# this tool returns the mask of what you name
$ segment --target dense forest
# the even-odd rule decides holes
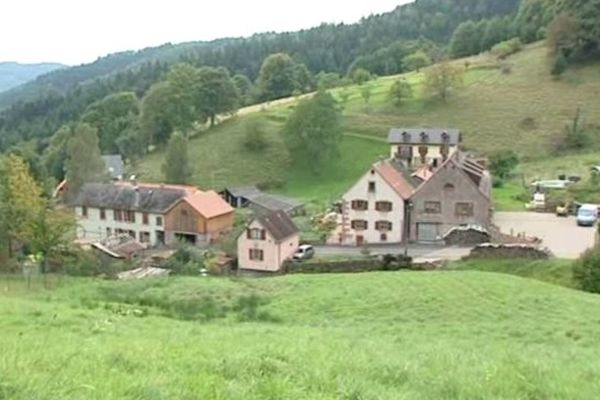
[[[387,13],[368,17],[355,24],[327,24],[298,32],[257,34],[252,37],[170,45],[110,55],[90,64],[58,71],[40,77],[35,81],[0,95],[0,107],[7,106],[0,114],[0,150],[16,153],[28,160],[38,177],[46,173],[60,180],[64,173],[64,149],[69,139],[78,129],[77,124],[84,123],[97,131],[101,152],[119,152],[129,159],[141,156],[150,145],[165,145],[174,131],[186,132],[197,122],[214,122],[216,115],[233,111],[241,106],[310,91],[318,87],[334,87],[350,81],[361,82],[373,75],[388,75],[421,68],[442,59],[463,57],[491,49],[501,55],[508,54],[521,43],[548,38],[555,61],[554,71],[559,72],[571,63],[599,55],[598,36],[599,0],[418,0]]]

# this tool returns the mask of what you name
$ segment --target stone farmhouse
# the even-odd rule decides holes
[[[440,241],[448,231],[459,226],[475,225],[485,228],[489,227],[491,216],[491,181],[489,173],[483,166],[460,150],[461,136],[457,130],[431,129],[392,129],[388,139],[391,146],[391,158],[374,164],[343,197],[338,227],[330,238],[328,243],[358,246],[369,244],[400,243],[406,241],[431,242]]]
[[[115,235],[127,234],[141,243],[149,246],[172,245],[181,240],[200,246],[209,244],[231,230],[234,220],[234,209],[215,192],[211,191],[205,192],[191,186],[168,185],[126,182],[90,183],[84,185],[72,203],[78,222],[77,236],[79,240],[99,241]]]

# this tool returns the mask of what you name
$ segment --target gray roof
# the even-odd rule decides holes
[[[124,163],[121,155],[103,155],[102,158],[105,163],[106,168],[110,175],[114,179],[121,179],[125,172]]]
[[[133,186],[127,185],[96,183],[89,183],[84,185],[72,203],[73,206],[83,206],[99,208],[125,210],[154,213],[162,213],[173,204],[186,195],[184,190],[169,188],[154,188],[140,187],[136,190]]]
[[[257,196],[250,196],[249,200],[250,202],[250,207],[256,206],[260,209],[271,211],[280,211],[291,212],[303,206],[303,203],[299,202],[299,201],[281,196],[277,196],[269,194],[263,193]]]
[[[298,229],[287,213],[283,211],[278,211],[274,212],[270,212],[257,216],[256,218],[263,227],[273,236],[275,240],[280,241],[298,233]]]
[[[432,128],[395,128],[390,130],[388,137],[388,142],[392,144],[419,144],[423,143],[434,144],[442,144],[447,143],[451,145],[458,145],[462,140],[460,131],[456,129]]]
[[[259,190],[256,186],[243,186],[239,187],[235,187],[227,188],[226,191],[230,193],[232,196],[237,197],[242,197],[248,199],[251,197],[261,195],[263,191]]]

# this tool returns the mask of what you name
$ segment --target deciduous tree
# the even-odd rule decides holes
[[[420,50],[405,57],[402,62],[405,70],[411,71],[415,71],[419,72],[421,68],[423,68],[431,64],[431,59],[424,51]]]
[[[320,90],[313,98],[300,101],[284,128],[285,142],[290,155],[295,163],[302,167],[310,169],[316,175],[327,161],[338,154],[338,148],[342,136],[339,106],[331,94]]]
[[[168,144],[165,161],[162,167],[162,169],[165,179],[168,183],[179,184],[188,184],[192,174],[192,169],[189,161],[188,148],[188,142],[185,136],[179,132],[175,132],[171,137]]]
[[[388,94],[389,99],[391,99],[396,106],[400,106],[407,100],[411,98],[413,94],[412,87],[405,79],[397,79],[392,85]]]
[[[72,137],[69,141],[67,148],[66,173],[66,177],[68,184],[68,197],[74,198],[85,183],[100,182],[107,180],[108,176],[105,164],[101,157],[98,138],[96,129],[87,124],[81,123],[75,126]]]
[[[445,102],[451,90],[460,87],[462,83],[463,71],[461,67],[453,65],[448,62],[443,62],[426,69],[424,84],[426,92],[431,95],[440,97]]]

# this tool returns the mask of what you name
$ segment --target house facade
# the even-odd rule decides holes
[[[238,238],[238,264],[240,269],[267,272],[276,272],[280,270],[284,262],[292,257],[298,248],[300,240],[299,232],[295,225],[288,215],[288,214],[282,211],[278,211],[259,215],[248,225],[246,229]]]
[[[460,160],[460,152],[440,166],[424,184],[416,188],[410,200],[411,204],[409,218],[410,225],[409,229],[411,241],[424,242],[438,241],[453,228],[461,226],[475,225],[487,228],[491,220],[490,180],[488,172],[481,169],[478,175],[468,173],[469,164],[468,160]]]
[[[462,140],[462,135],[458,130],[454,129],[430,128],[397,128],[389,130],[388,141],[391,147],[390,158],[399,160],[406,164],[407,166],[417,168],[421,166],[436,166],[441,164],[459,150]]]
[[[216,240],[233,227],[234,211],[216,192],[204,192],[189,186],[119,183],[84,185],[72,204],[78,221],[77,237],[82,240],[99,241],[115,235],[127,234],[146,246],[173,245],[179,240],[184,240],[197,245],[204,245]]]
[[[335,233],[334,243],[345,245],[351,245],[360,246],[372,243],[400,243],[403,239],[404,214],[405,200],[409,198],[412,189],[404,180],[400,173],[390,161],[383,161],[372,166],[368,172],[360,178],[358,182],[343,196],[342,205],[341,226]]]
[[[342,209],[338,219],[338,225],[327,243],[357,246],[370,244],[400,243],[405,241],[432,242],[441,241],[444,235],[453,228],[472,225],[488,228],[491,220],[491,179],[489,173],[483,166],[460,151],[460,134],[457,130],[427,129],[395,129],[390,132],[391,159],[375,163],[342,198]]]

